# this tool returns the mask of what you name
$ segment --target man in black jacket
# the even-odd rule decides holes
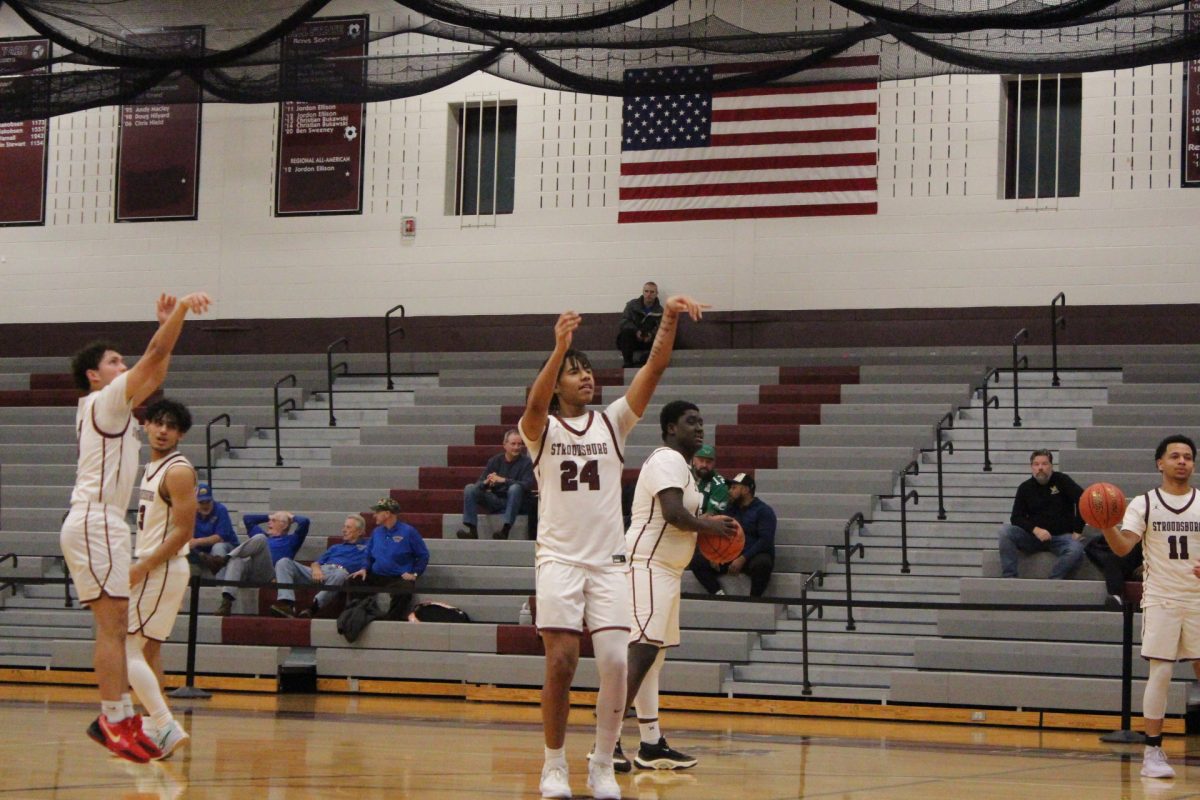
[[[622,353],[624,367],[629,368],[645,362],[663,315],[663,308],[658,299],[658,288],[655,282],[648,282],[644,284],[641,296],[631,299],[625,306],[617,337],[617,347]],[[635,353],[640,353],[640,360],[635,362]]]
[[[526,499],[531,496],[534,482],[532,462],[524,450],[524,443],[516,428],[506,431],[503,441],[503,450],[488,461],[477,481],[465,487],[464,494],[463,528],[456,532],[459,539],[477,539],[478,508],[482,505],[489,513],[504,511],[504,525],[495,538],[507,539],[511,528]]]
[[[1079,513],[1078,506],[1082,488],[1066,474],[1054,471],[1051,451],[1042,449],[1032,452],[1030,460],[1032,477],[1020,485],[1014,501],[1010,524],[1002,527],[999,536],[999,547],[1003,577],[1018,577],[1019,554],[1049,550],[1058,557],[1050,575],[1052,579],[1064,579],[1077,567],[1084,557],[1082,534],[1084,523]]]

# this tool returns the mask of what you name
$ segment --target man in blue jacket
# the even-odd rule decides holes
[[[391,598],[391,603],[384,619],[401,620],[406,617],[417,579],[428,566],[430,554],[419,532],[411,526],[399,521],[400,503],[386,496],[373,506],[376,527],[372,533],[367,548],[367,565],[349,577],[359,579],[365,579],[369,584],[386,586]]]
[[[337,594],[336,590],[355,572],[367,566],[367,542],[365,538],[365,525],[361,516],[349,515],[344,522],[342,530],[342,542],[327,549],[324,554],[309,566],[299,563],[290,557],[282,557],[274,564],[276,581],[281,584],[318,584],[332,588],[318,592],[311,608],[295,612],[295,589],[279,588],[276,601],[270,609],[274,616],[308,618],[316,615],[320,608],[330,602]]]
[[[713,565],[697,551],[689,567],[698,580],[710,594],[725,595],[718,580],[718,574],[746,574],[751,580],[751,596],[760,597],[764,594],[774,566],[774,545],[777,523],[776,514],[770,506],[755,496],[756,486],[754,476],[744,473],[740,473],[728,481],[729,500],[725,513],[738,521],[745,533],[745,543],[742,553],[727,565]]]
[[[490,458],[477,481],[465,487],[464,494],[463,528],[457,531],[457,539],[477,539],[478,506],[483,505],[489,513],[503,512],[504,525],[494,538],[506,539],[526,499],[532,491],[534,484],[532,461],[524,451],[524,443],[516,427],[505,432],[503,440],[503,451]]]
[[[221,568],[217,575],[221,580],[257,582],[267,584],[275,580],[274,563],[285,557],[293,559],[302,545],[308,533],[310,522],[309,518],[284,511],[277,511],[269,514],[244,514],[243,521],[249,539],[220,559]],[[235,587],[225,587],[217,616],[227,616],[231,613]]]
[[[215,501],[210,486],[206,483],[199,483],[197,489],[197,510],[194,534],[190,544],[189,561],[201,565],[214,574],[219,571],[222,564],[217,558],[226,555],[240,544],[229,514],[225,505]]]

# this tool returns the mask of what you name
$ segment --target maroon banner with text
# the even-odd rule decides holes
[[[48,119],[37,119],[0,124],[0,226],[44,225],[48,152]],[[45,73],[47,67],[35,68],[35,63],[48,61],[50,42],[43,38],[14,38],[0,40],[0,75],[25,75]]]
[[[138,104],[121,106],[118,140],[116,208],[115,217],[118,222],[193,219],[197,217],[202,104],[200,87],[180,72],[148,92]],[[204,53],[204,29],[199,26],[136,33],[134,40],[150,49],[167,47],[198,55]]]
[[[1200,186],[1200,60],[1185,61],[1184,99],[1183,108],[1184,116],[1182,174],[1181,186],[1195,188]],[[1188,0],[1187,28],[1190,32],[1200,29],[1200,10],[1194,0]]]
[[[364,134],[365,106],[359,103],[319,103],[287,101],[280,104],[276,174],[276,215],[355,214],[362,212]],[[365,15],[315,19],[301,26],[283,41],[286,54],[325,54],[345,61],[324,61],[304,65],[309,80],[313,70],[320,70],[330,87],[362,80],[364,66],[362,59],[367,53],[368,19]]]

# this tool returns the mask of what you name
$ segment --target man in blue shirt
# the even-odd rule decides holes
[[[257,582],[268,585],[275,578],[274,563],[283,557],[294,558],[306,538],[310,524],[309,518],[284,511],[277,511],[269,514],[244,514],[243,521],[249,540],[233,549],[226,557],[219,557],[223,565],[217,576],[221,580]],[[235,587],[225,587],[217,616],[227,616],[231,613]]]
[[[503,451],[490,458],[477,481],[465,487],[464,494],[463,528],[456,533],[458,539],[477,539],[478,506],[483,505],[489,513],[503,512],[504,525],[494,538],[507,539],[525,499],[530,496],[534,485],[532,461],[524,451],[524,442],[516,428],[504,432]]]
[[[746,574],[751,580],[751,596],[760,597],[764,594],[774,566],[774,544],[777,522],[776,514],[770,506],[755,496],[756,486],[754,476],[744,473],[740,473],[728,481],[729,500],[725,513],[738,521],[746,535],[742,553],[727,565],[712,564],[697,551],[690,565],[692,572],[710,594],[725,595],[718,579],[719,574]]]
[[[206,483],[199,483],[197,489],[197,512],[193,539],[190,544],[189,561],[204,567],[213,574],[219,571],[221,564],[218,558],[226,555],[239,544],[229,513],[225,505],[214,500],[210,486]]]
[[[367,566],[349,577],[359,579],[365,579],[369,584],[386,586],[391,597],[391,603],[384,619],[403,620],[406,616],[417,579],[428,566],[430,554],[421,536],[415,528],[399,521],[400,503],[386,496],[373,506],[376,525],[367,547]]]
[[[337,594],[334,590],[346,581],[351,574],[367,566],[367,542],[364,537],[365,525],[361,516],[349,515],[344,522],[342,530],[342,542],[327,549],[324,554],[309,566],[297,562],[291,557],[280,558],[274,565],[276,581],[281,584],[297,583],[319,584],[334,588],[318,592],[311,608],[297,613],[295,609],[295,590],[288,588],[278,589],[277,601],[270,609],[274,616],[308,618],[316,615],[320,608],[330,602]]]

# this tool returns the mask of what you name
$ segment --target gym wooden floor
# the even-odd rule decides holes
[[[96,709],[95,689],[0,685],[0,798],[268,798],[272,800],[299,798],[536,798],[542,746],[538,708],[526,705],[497,705],[457,700],[420,700],[377,697],[218,694],[209,700],[173,702],[192,738],[190,746],[167,762],[139,766],[112,758],[83,734]],[[1140,748],[1103,745],[1094,732],[1039,732],[1034,730],[679,712],[664,713],[664,728],[673,745],[702,759],[696,769],[678,773],[638,771],[618,778],[627,798],[689,800],[775,800],[803,798],[934,800],[1162,798],[1200,797],[1200,741],[1170,736],[1166,747],[1180,776],[1171,782],[1140,779]],[[591,711],[573,710],[568,751],[576,797],[587,797],[585,756],[591,740]],[[623,740],[630,746],[637,740],[630,720]]]

